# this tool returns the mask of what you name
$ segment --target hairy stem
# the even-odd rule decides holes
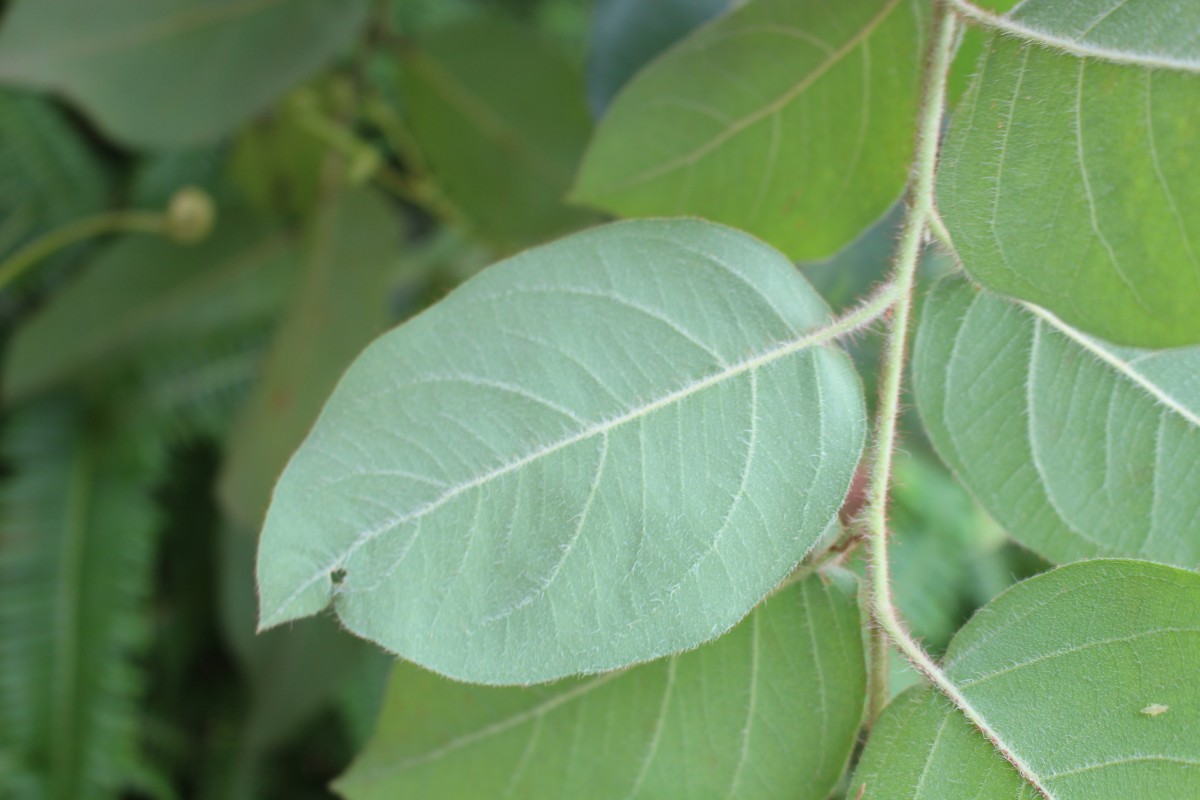
[[[946,81],[955,49],[957,20],[944,3],[939,3],[930,55],[927,59],[910,185],[909,206],[898,245],[893,280],[898,293],[883,359],[873,458],[868,483],[869,498],[865,513],[871,613],[878,630],[926,677],[959,708],[1033,787],[1050,797],[1037,775],[1025,761],[1009,747],[907,630],[893,602],[888,551],[887,500],[892,477],[903,375],[913,302],[915,276],[924,239],[934,218],[934,179],[942,118],[945,112]],[[886,659],[872,659],[872,670],[884,670]],[[887,677],[877,673],[873,678],[874,686]]]
[[[167,229],[167,216],[163,212],[122,210],[104,213],[75,220],[51,231],[29,243],[0,264],[0,291],[30,268],[45,258],[62,249],[88,238],[106,233],[125,232],[165,233]]]

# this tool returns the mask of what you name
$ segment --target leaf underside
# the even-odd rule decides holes
[[[829,318],[825,305],[785,258],[749,236],[709,223],[659,220],[600,227],[523,254],[486,270],[429,311],[374,343],[350,369],[278,484],[263,534],[257,567],[263,627],[312,614],[332,603],[345,626],[398,654],[452,677],[486,683],[524,683],[616,668],[692,647],[729,629],[804,556],[834,519],[860,454],[865,427],[861,387],[845,355],[808,337]]]
[[[1012,536],[1055,562],[1098,556],[1128,556],[1162,561],[1194,569],[1200,562],[1200,390],[1200,346],[1156,351],[1120,348],[1087,337],[1037,308],[1010,303],[954,277],[940,281],[926,302],[915,348],[913,376],[918,409],[938,452],[981,503]]]
[[[1057,800],[1133,797],[1200,797],[1200,691],[1194,678],[1200,658],[1200,574],[1149,562],[1097,560],[1068,565],[1016,585],[978,613],[956,636],[945,658],[945,673],[995,731],[1006,749],[1028,764],[1044,794]],[[1036,798],[1038,794],[956,708],[930,688],[910,690],[887,708],[878,722],[853,781],[850,797],[864,784],[863,800],[932,800],[951,797]]]

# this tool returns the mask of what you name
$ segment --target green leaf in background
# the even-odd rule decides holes
[[[74,220],[101,212],[109,203],[110,179],[105,169],[61,112],[44,99],[7,89],[0,89],[0,241],[0,257],[10,255],[33,238]],[[62,261],[76,253],[73,249],[51,260]]]
[[[38,0],[18,3],[8,12],[0,37],[0,82],[59,92],[81,106],[105,130],[121,141],[147,148],[183,147],[217,139],[264,109],[291,87],[318,69],[355,39],[366,20],[367,0]]]
[[[344,625],[408,659],[453,677],[485,683],[526,683],[615,668],[692,647],[727,630],[791,570],[835,518],[860,454],[865,426],[860,384],[847,358],[829,344],[828,308],[782,255],[749,236],[708,222],[681,220],[633,222],[597,228],[519,255],[482,272],[427,312],[375,342],[351,367],[276,488],[257,559],[262,628],[310,615],[333,603]]]
[[[574,199],[626,216],[690,213],[744,229],[765,239],[796,260],[829,257],[885,212],[903,190],[916,110],[926,4],[909,0],[854,0],[835,4],[797,3],[792,0],[756,0],[696,32],[640,73],[611,106],[590,146],[574,190]]]
[[[19,328],[9,348],[4,373],[4,397],[7,402],[19,401],[45,389],[112,371],[123,363],[175,347],[194,348],[215,337],[226,342],[237,332],[255,328],[275,312],[291,281],[289,247],[283,237],[273,236],[255,221],[236,217],[220,222],[210,237],[198,245],[181,245],[157,236],[128,236],[103,251],[74,282],[56,293],[50,303]]]
[[[264,364],[262,377],[233,427],[218,490],[225,510],[243,528],[259,530],[270,498],[271,490],[281,470],[304,437],[343,371],[372,339],[386,329],[389,316],[389,279],[397,262],[402,222],[373,190],[361,189],[338,194],[326,201],[312,228],[311,237],[298,257],[304,271],[298,291],[280,321]]]
[[[853,578],[841,573],[831,577],[812,576],[769,599],[726,636],[697,650],[620,672],[529,688],[486,688],[454,683],[401,662],[396,665],[375,738],[335,788],[349,800],[418,797],[464,800],[517,796],[529,800],[606,797],[824,800],[838,780],[855,743],[865,697],[865,666]]]
[[[149,493],[160,464],[156,445],[128,432],[91,431],[77,407],[53,398],[6,418],[4,457],[15,473],[4,482],[0,534],[0,699],[0,762],[10,769],[2,778],[5,796],[74,800],[117,797],[124,790],[148,790],[155,781],[142,752],[141,702],[147,680],[136,662],[146,649],[149,631],[147,602],[154,565],[156,512]]]
[[[955,114],[939,171],[938,203],[967,272],[991,290],[1043,305],[1071,325],[1118,343],[1148,347],[1165,347],[1200,342],[1200,155],[1193,138],[1200,121],[1200,64],[1188,71],[1116,64],[1065,54],[996,34],[988,41],[976,80]],[[1195,31],[1200,25],[1200,15],[1189,13],[1193,22],[1163,18],[1162,26]]]
[[[1200,656],[1200,575],[1177,568],[1139,561],[1099,560],[1073,564],[1017,584],[976,615],[954,638],[944,663],[946,674],[995,732],[1008,751],[1028,765],[1048,797],[1064,800],[1140,797],[1200,797],[1200,686],[1195,679]],[[962,797],[1033,798],[1038,796],[966,718],[931,688],[912,690],[886,709],[873,732],[848,794],[874,800],[939,800]]]
[[[594,116],[601,117],[615,96],[636,72],[666,49],[700,25],[714,18],[730,7],[732,0],[598,0],[593,14],[586,70],[588,104]]]
[[[1012,536],[1056,563],[1104,555],[1143,557],[1193,568],[1200,565],[1200,537],[1196,536],[1200,502],[1200,347],[1155,351],[1121,348],[1087,337],[1042,310],[1005,301],[954,277],[942,280],[927,300],[917,339],[913,369],[917,408],[940,455],[983,505]]]
[[[591,129],[581,77],[576,65],[533,32],[501,19],[478,19],[443,28],[424,37],[404,52],[400,79],[407,124],[439,187],[478,234],[507,251],[582,226],[592,215],[567,206],[563,202]]]

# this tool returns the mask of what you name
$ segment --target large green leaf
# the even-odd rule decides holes
[[[373,190],[361,189],[340,194],[326,202],[314,224],[311,236],[299,258],[303,265],[303,279],[274,336],[257,387],[233,427],[218,490],[226,511],[243,527],[256,531],[261,525],[276,478],[313,423],[338,378],[364,346],[387,327],[390,300],[388,282],[399,252],[401,223],[390,207]]]
[[[576,199],[627,216],[689,213],[729,224],[757,234],[798,260],[831,256],[889,208],[904,186],[916,107],[926,4],[913,0],[855,0],[836,4],[798,3],[793,0],[758,0],[741,7],[687,39],[640,73],[611,106],[587,153],[574,193]]]
[[[430,34],[405,51],[401,79],[407,121],[421,153],[442,190],[479,234],[507,250],[582,226],[591,215],[562,203],[591,130],[580,71],[569,59],[531,31],[498,19],[481,19],[450,26]]]
[[[607,225],[525,253],[484,271],[432,309],[374,343],[348,372],[276,488],[260,546],[258,571],[263,628],[312,614],[333,603],[346,627],[412,660],[453,677],[487,683],[523,683],[615,668],[693,647],[731,627],[806,554],[837,513],[860,453],[865,424],[860,385],[846,357],[828,344],[828,309],[783,256],[747,235],[704,222],[659,220]]]
[[[1045,796],[1063,800],[1115,800],[1134,797],[1200,797],[1200,685],[1194,680],[1200,657],[1200,574],[1149,562],[1099,560],[1068,565],[1016,585],[985,608],[956,635],[945,658],[945,673],[993,730],[1006,751],[1025,763]],[[975,797],[1031,799],[1038,796],[991,744],[942,696],[928,688],[912,690],[887,709],[875,728],[850,790],[872,800]]]
[[[149,494],[159,460],[158,448],[130,432],[89,429],[83,410],[58,399],[45,400],[6,419],[4,458],[15,474],[6,478],[2,494],[3,522],[0,533],[0,764],[8,767],[1,781],[5,796],[71,800],[119,797],[125,791],[147,787],[148,773],[139,705],[147,680],[137,662],[147,645],[147,596],[154,565],[156,513]]]
[[[1196,526],[1200,511],[1200,347],[1155,351],[1120,348],[1089,338],[1037,307],[1013,304],[970,286],[961,278],[945,278],[928,298],[917,339],[913,373],[918,409],[940,455],[993,516],[1016,538],[1057,563],[1103,554],[1143,557],[1190,567],[1200,566],[1200,541]]]
[[[939,173],[938,202],[966,270],[994,291],[1041,304],[1071,324],[1115,342],[1152,348],[1200,342],[1200,165],[1193,133],[1200,124],[1200,73],[1083,59],[996,34],[989,40],[974,83],[955,114]],[[1170,28],[1189,27],[1172,17]]]
[[[396,665],[378,729],[366,751],[334,788],[351,800],[416,797],[468,800],[472,798],[520,797],[529,800],[569,798],[786,798],[790,800],[824,800],[841,775],[855,741],[864,705],[865,668],[853,580],[843,573],[832,579],[815,575],[769,599],[729,634],[698,650],[620,672],[533,688],[487,688],[454,683],[402,663]]]
[[[717,16],[730,7],[730,0],[600,0],[596,4],[591,27],[586,71],[588,103],[594,115],[601,116],[618,92],[639,69],[698,26]]]
[[[145,147],[179,147],[214,140],[262,110],[292,86],[316,70],[354,39],[366,19],[368,0],[37,0],[17,3],[7,16],[0,37],[0,81],[57,91],[81,105],[107,132],[124,141]]]
[[[290,258],[288,244],[249,219],[222,220],[210,238],[198,245],[184,246],[160,237],[133,236],[120,240],[101,254],[74,283],[57,292],[49,303],[19,329],[8,352],[4,373],[4,397],[11,402],[70,380],[108,373],[129,360],[178,348],[186,353],[217,337],[235,336],[260,325],[263,319],[273,314],[290,283]]]

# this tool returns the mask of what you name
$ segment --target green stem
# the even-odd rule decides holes
[[[160,211],[128,210],[119,210],[82,218],[55,229],[29,243],[0,264],[0,290],[6,287],[30,268],[45,258],[62,249],[85,239],[106,233],[121,232],[141,232],[163,234],[167,228],[167,216]]]
[[[1036,773],[1018,754],[1014,753],[907,630],[892,600],[888,549],[887,500],[892,477],[904,367],[912,311],[915,277],[922,245],[934,214],[934,180],[941,126],[945,111],[946,82],[956,43],[956,17],[940,2],[935,21],[931,53],[926,64],[921,110],[917,128],[909,206],[898,245],[893,281],[898,292],[883,360],[873,459],[870,471],[866,523],[871,611],[876,627],[934,686],[949,698],[1033,787],[1049,797]],[[886,678],[881,674],[887,659],[872,659],[875,685]]]

